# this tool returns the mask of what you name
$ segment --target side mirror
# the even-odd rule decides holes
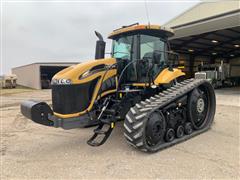
[[[106,44],[105,41],[104,41],[102,36],[99,32],[95,31],[95,33],[99,40],[96,41],[95,57],[95,59],[100,59],[104,58],[105,54],[105,48]]]
[[[169,53],[168,56],[168,61],[171,62],[172,65],[176,65],[175,64],[178,60],[178,54],[173,52],[171,53]]]
[[[160,64],[161,59],[162,55],[161,52],[155,51],[153,53],[153,64]]]

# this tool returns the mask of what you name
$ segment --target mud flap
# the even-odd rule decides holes
[[[49,120],[49,116],[53,114],[53,112],[49,105],[44,102],[37,101],[31,100],[30,100],[23,102],[21,105],[21,113],[26,117],[37,123],[47,126],[52,126],[54,125],[53,121]]]

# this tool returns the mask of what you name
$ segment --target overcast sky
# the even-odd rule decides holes
[[[10,73],[11,68],[35,62],[82,62],[94,58],[95,46],[96,36],[95,38],[94,30],[101,32],[105,38],[114,29],[118,28],[123,25],[131,24],[136,22],[143,23],[147,23],[144,1],[140,2],[92,2],[39,2],[28,2],[4,1],[2,4],[2,31],[2,65],[0,74]],[[147,2],[147,5],[151,24],[163,24],[198,3],[200,1],[169,1],[165,1],[151,2]],[[106,51],[110,51],[111,42],[107,40],[108,46]]]

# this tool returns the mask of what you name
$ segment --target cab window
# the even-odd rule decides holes
[[[123,69],[127,66],[130,61],[134,61],[138,58],[137,57],[136,35],[130,35],[128,36],[123,36],[113,40],[112,55],[112,57],[117,58],[115,59],[119,62],[118,65],[118,70],[119,74],[121,73]],[[136,63],[131,63],[125,71],[122,78],[125,83],[133,82],[137,80],[137,74]]]
[[[140,42],[140,58],[142,59],[147,58],[151,58],[155,50],[155,52],[157,52],[161,53],[161,57],[160,61],[164,61],[165,42],[160,38],[159,37],[155,37],[147,35],[141,35]]]
[[[148,35],[140,35],[140,58],[139,65],[138,78],[141,82],[145,82],[149,80],[149,76],[152,77],[154,77],[159,74],[159,73],[162,69],[164,64],[166,63],[165,60],[165,50],[166,46],[165,45],[165,41],[161,38]],[[157,62],[153,61],[154,54],[156,54],[156,53],[160,55],[159,62]]]
[[[124,36],[126,37],[122,37],[113,41],[113,56],[114,58],[129,59],[130,61],[131,57],[131,50],[132,46],[133,36]]]

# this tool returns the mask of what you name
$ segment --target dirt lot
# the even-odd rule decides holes
[[[127,144],[123,136],[123,124],[120,122],[107,143],[99,148],[94,148],[87,145],[86,141],[90,136],[92,132],[92,128],[84,129],[76,129],[67,131],[43,126],[34,123],[22,117],[19,111],[19,105],[21,101],[28,99],[40,99],[50,102],[51,96],[50,90],[38,91],[29,90],[26,92],[2,93],[0,97],[1,103],[0,111],[1,119],[1,179],[27,179],[40,178],[63,179],[82,178],[86,179],[125,178],[135,179],[152,178],[172,178],[176,179],[183,178],[211,178],[240,179],[239,168],[239,132],[240,110],[240,88],[233,89],[227,89],[217,90],[217,110],[214,123],[212,129],[206,133],[162,151],[152,154],[148,154],[140,152],[134,149]]]

